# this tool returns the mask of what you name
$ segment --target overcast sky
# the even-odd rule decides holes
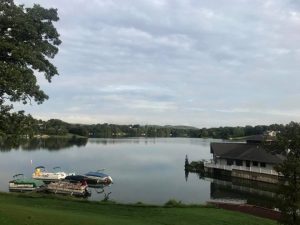
[[[300,122],[300,1],[294,0],[130,0],[17,0],[29,7],[34,2],[46,7],[53,7],[58,9],[60,20],[56,25],[63,41],[58,54],[53,62],[58,68],[60,75],[54,78],[52,83],[48,84],[45,79],[39,78],[40,85],[51,98],[43,104],[24,107],[26,111],[40,119],[58,118],[70,122],[86,123],[151,124],[177,124],[205,127],[236,125],[250,125],[280,123],[287,123],[292,120]]]

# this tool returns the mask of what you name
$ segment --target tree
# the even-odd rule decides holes
[[[58,75],[57,69],[49,60],[54,58],[58,51],[58,46],[61,42],[57,30],[52,23],[59,20],[56,9],[46,9],[36,4],[31,8],[26,8],[22,5],[16,5],[13,0],[0,0],[0,123],[7,121],[13,114],[9,112],[13,109],[12,103],[16,102],[20,102],[24,104],[31,103],[32,100],[40,104],[49,97],[42,91],[37,83],[36,73],[41,74],[50,82],[53,76]],[[0,127],[0,134],[8,132]]]
[[[62,121],[58,119],[51,119],[44,123],[44,127],[45,127],[44,133],[50,135],[66,135],[68,132],[67,128],[68,124],[67,123]]]
[[[282,217],[280,222],[283,224],[290,225],[300,224],[300,211],[299,207],[300,195],[300,123],[290,122],[277,136],[277,140],[271,143],[267,143],[263,146],[265,147],[274,153],[280,153],[286,157],[284,161],[276,167],[277,172],[281,173],[283,175],[282,180],[280,183],[278,196],[279,202],[279,207],[282,212]]]
[[[10,114],[8,122],[8,127],[7,125],[6,132],[7,134],[20,136],[26,134],[26,136],[31,137],[37,132],[36,127],[37,127],[36,120],[29,115],[28,116],[24,115],[24,112],[22,111],[19,112]]]

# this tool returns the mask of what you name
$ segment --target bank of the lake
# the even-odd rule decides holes
[[[34,138],[56,138],[71,139],[77,138],[78,139],[88,139],[88,137],[75,134],[69,133],[62,135],[35,135]]]
[[[128,224],[132,225],[136,224],[140,225],[147,224],[170,224],[174,225],[179,224],[221,225],[225,224],[240,225],[257,225],[261,224],[268,225],[276,225],[275,221],[260,218],[236,212],[229,211],[203,206],[168,207],[156,206],[148,206],[139,204],[133,205],[117,204],[60,198],[54,197],[37,196],[1,193],[0,196],[0,225],[23,225],[28,224],[32,225],[41,224],[45,225],[62,224],[67,225],[86,224],[108,224],[112,225],[117,224]]]

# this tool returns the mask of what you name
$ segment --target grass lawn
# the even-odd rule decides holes
[[[101,224],[118,225],[126,224],[130,225],[157,224],[174,225],[178,224],[182,225],[186,224],[209,225],[275,225],[276,221],[268,220],[236,212],[202,206],[168,207],[164,207],[140,205],[125,205],[108,203],[92,202],[81,200],[69,200],[61,198],[40,196],[31,197],[26,195],[8,194],[0,193],[0,224],[3,225],[83,225]]]

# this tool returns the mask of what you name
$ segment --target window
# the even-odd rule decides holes
[[[252,162],[253,166],[258,167],[258,162],[256,161],[254,161]]]
[[[237,160],[235,161],[237,166],[243,166],[243,161],[241,160]]]
[[[262,162],[260,164],[261,167],[266,167],[266,163]]]
[[[231,159],[227,159],[227,165],[231,166],[232,164],[233,166],[233,160]]]
[[[247,160],[246,163],[246,167],[250,167],[250,161]]]

